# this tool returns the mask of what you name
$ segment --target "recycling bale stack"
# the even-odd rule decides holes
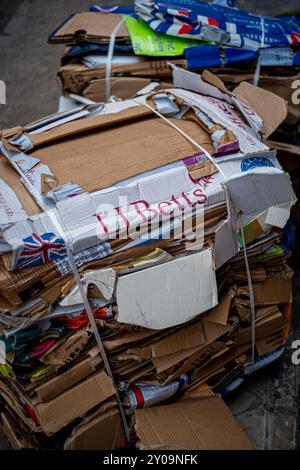
[[[288,100],[288,114],[285,123],[291,126],[299,123],[299,106],[291,99],[294,92],[293,83],[299,79],[300,54],[299,45],[300,24],[298,17],[288,17],[271,18],[251,15],[244,11],[213,4],[193,1],[176,3],[172,1],[162,3],[154,1],[141,0],[135,2],[135,7],[113,7],[91,6],[89,12],[75,14],[65,20],[49,37],[49,43],[66,43],[66,48],[61,60],[61,66],[58,72],[58,80],[64,96],[100,102],[112,99],[127,99],[139,94],[146,93],[155,87],[164,86],[172,82],[172,64],[179,65],[187,69],[201,74],[204,69],[209,69],[223,80],[229,89],[234,89],[241,81],[249,81]]]
[[[5,363],[1,365],[1,427],[15,448],[111,449],[123,445],[128,437],[140,448],[157,448],[160,442],[169,449],[183,439],[185,448],[198,448],[199,442],[192,439],[193,421],[204,406],[211,433],[222,429],[221,421],[236,431],[218,443],[226,448],[251,448],[250,443],[218,395],[224,395],[236,387],[251,373],[280,357],[287,341],[291,316],[291,271],[287,262],[289,251],[284,242],[284,228],[296,199],[288,174],[282,170],[273,151],[263,141],[286,119],[287,109],[284,99],[244,82],[229,93],[221,81],[207,71],[202,77],[176,67],[173,72],[174,87],[129,100],[105,104],[92,104],[47,117],[23,127],[19,126],[1,131],[1,245],[0,296],[1,343],[5,350]],[[175,437],[161,431],[170,428],[170,417],[185,411],[187,422]],[[147,434],[151,406],[159,420],[150,421],[157,433]],[[216,448],[209,435],[201,445],[206,449]],[[124,412],[129,433],[125,436],[120,411]],[[103,344],[106,356],[100,353]]]

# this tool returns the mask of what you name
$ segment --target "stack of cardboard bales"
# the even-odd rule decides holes
[[[117,99],[127,99],[149,91],[149,87],[169,86],[172,82],[172,63],[201,74],[204,69],[209,69],[220,77],[231,90],[243,81],[253,82],[257,78],[260,87],[272,92],[288,101],[288,115],[286,119],[287,124],[293,125],[299,123],[299,106],[291,99],[294,92],[293,83],[299,79],[300,56],[298,38],[300,26],[295,17],[294,21],[295,33],[286,45],[280,43],[276,44],[276,25],[289,24],[285,19],[265,19],[273,24],[272,33],[268,23],[267,30],[267,39],[272,39],[273,45],[268,44],[258,53],[260,33],[249,28],[240,33],[244,43],[237,41],[235,45],[228,43],[228,39],[222,37],[216,42],[206,42],[194,33],[171,35],[173,31],[167,30],[162,26],[154,32],[157,21],[146,23],[147,15],[142,12],[143,3],[148,4],[152,2],[137,2],[138,17],[133,7],[124,7],[107,8],[94,6],[89,9],[92,11],[70,15],[49,37],[49,44],[66,44],[57,77],[64,96],[75,98],[79,95],[86,99],[98,102],[107,101],[111,96]],[[207,22],[209,14],[217,16],[224,10],[230,15],[232,10],[225,7],[197,2],[197,7],[204,9],[201,18],[204,26]],[[261,17],[249,16],[244,12],[240,12],[246,16],[246,22],[252,21],[252,27]],[[113,43],[111,61],[108,61],[112,33],[118,27]],[[231,23],[237,22],[236,29],[240,28],[237,17],[233,16]],[[194,6],[190,1],[188,7],[193,10]],[[258,55],[261,66],[257,69]],[[253,37],[251,44],[246,40]],[[214,25],[211,17],[209,25]],[[184,2],[180,3],[184,10]]]
[[[122,23],[123,15],[116,13],[110,14],[90,11],[73,15],[65,21],[49,36],[49,44],[66,44],[66,48],[62,57],[61,64],[58,74],[58,79],[65,96],[80,95],[87,99],[98,102],[107,101],[112,95],[119,99],[129,99],[150,86],[171,85],[172,79],[169,61],[161,56],[155,57],[134,54],[132,43],[126,22]],[[116,33],[109,75],[110,91],[107,95],[107,57],[112,33],[120,23],[120,27]],[[178,40],[179,46],[174,50],[175,58],[178,54],[181,59],[185,46],[190,42],[187,40]],[[155,34],[149,27],[145,26],[158,53],[160,44]],[[126,15],[126,21],[137,23],[137,20]],[[163,43],[163,47],[171,54],[168,44]],[[174,60],[178,64],[185,64],[184,60]],[[171,45],[175,42],[172,38],[168,41]]]
[[[0,308],[1,346],[5,353],[1,371],[2,428],[13,446],[76,449],[110,449],[121,445],[124,435],[116,394],[118,390],[132,439],[141,448],[247,448],[251,445],[219,397],[238,386],[247,375],[280,357],[287,339],[291,317],[291,271],[287,263],[288,253],[280,237],[295,199],[289,176],[281,169],[274,152],[263,142],[287,116],[285,100],[244,82],[230,93],[218,78],[206,71],[202,76],[174,68],[174,87],[134,99],[102,105],[89,105],[47,117],[24,127],[19,126],[1,131],[1,237]],[[105,366],[83,302],[87,295],[113,375]],[[76,282],[73,260],[79,271],[82,284]],[[245,272],[248,261],[251,275]]]

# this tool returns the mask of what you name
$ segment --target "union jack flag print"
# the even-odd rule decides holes
[[[20,269],[38,266],[50,262],[54,262],[60,260],[66,256],[66,250],[64,240],[58,237],[53,233],[46,233],[39,235],[33,232],[30,236],[23,239],[24,244],[24,248],[19,257],[16,264],[16,268]]]

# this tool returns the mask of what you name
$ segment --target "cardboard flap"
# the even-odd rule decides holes
[[[36,412],[43,430],[49,435],[56,432],[77,417],[82,415],[98,404],[115,394],[115,390],[112,381],[104,371],[101,371],[59,395],[55,398],[45,403],[38,404],[36,407]]]
[[[151,110],[143,106],[134,106],[117,113],[100,115],[77,120],[66,123],[52,129],[48,131],[35,134],[29,134],[32,143],[35,149],[36,148],[47,143],[57,141],[71,136],[77,134],[95,130],[95,129],[110,126],[124,122],[126,123],[131,120],[141,118],[152,114]]]
[[[296,155],[300,155],[300,146],[298,145],[294,145],[282,142],[280,142],[268,140],[266,143],[269,147],[273,149],[285,151],[285,152]]]
[[[229,95],[233,95],[232,94],[226,87],[223,81],[216,75],[212,73],[208,70],[204,70],[202,74],[202,76],[203,80],[219,89],[222,93]]]
[[[151,348],[153,357],[160,357],[186,350],[205,344],[205,339],[203,327],[201,320],[181,330],[177,331],[158,341],[153,344]]]
[[[233,299],[236,294],[236,292],[234,288],[232,288],[224,295],[217,306],[215,307],[203,317],[203,321],[218,324],[225,326],[227,325],[230,308],[232,299]]]
[[[248,171],[240,175],[229,178],[224,183],[228,189],[230,197],[234,207],[239,210],[244,214],[253,216],[262,213],[271,207],[291,203],[296,200],[289,176],[287,173],[271,167],[269,171],[263,173],[256,169]]]
[[[264,134],[265,138],[271,135],[286,118],[287,116],[287,102],[282,98],[266,90],[255,86],[247,82],[241,82],[233,91],[234,95],[243,103],[253,109],[264,122]]]
[[[119,411],[116,406],[116,402],[109,402],[102,406],[89,416],[85,417],[79,425],[74,428],[70,437],[66,442],[64,448],[66,450],[100,450],[115,449],[123,438],[124,434]]]
[[[216,276],[213,267],[212,253],[209,248],[191,255],[185,256],[139,272],[120,277],[117,282],[116,295],[119,314],[118,321],[124,323],[137,325],[152,329],[162,329],[184,323],[188,321],[217,304]]]
[[[212,96],[219,99],[231,102],[231,98],[230,93],[226,88],[222,81],[206,70],[202,76],[198,74],[175,66],[173,69],[173,80],[175,87],[181,88],[194,91],[194,92],[209,96]]]
[[[201,450],[252,450],[253,448],[246,435],[230,412],[228,408],[220,397],[213,396],[204,398],[195,398],[186,400],[169,405],[158,406],[136,410],[136,432],[140,440],[140,449],[151,450],[157,449],[164,450],[188,449]]]
[[[0,413],[0,429],[2,433],[6,438],[10,445],[12,449],[22,449],[33,448],[32,444],[28,438],[28,436],[23,434],[23,429],[19,427],[18,423],[13,417],[13,416],[8,413]]]
[[[107,38],[108,41],[114,29],[122,18],[122,15],[116,14],[103,14],[99,12],[85,12],[81,13],[75,14],[66,19],[49,37],[49,42],[68,42],[73,39],[74,41],[93,36],[97,38]],[[116,37],[129,37],[128,29],[124,23],[118,31]]]

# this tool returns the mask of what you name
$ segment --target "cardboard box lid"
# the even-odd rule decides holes
[[[84,38],[106,38],[107,42],[108,42],[112,32],[122,18],[122,15],[116,14],[104,14],[97,12],[84,12],[72,15],[63,22],[49,37],[49,42],[73,43]],[[122,38],[129,39],[129,33],[126,24],[124,23],[117,32],[116,38]]]
[[[195,147],[173,128],[162,120],[157,118],[149,109],[143,106],[136,106],[114,114],[96,116],[63,124],[51,130],[35,134],[30,134],[30,138],[34,147],[29,154],[39,159],[42,165],[48,166],[57,180],[57,185],[62,185],[71,181],[87,191],[91,191],[112,186],[116,183],[161,166],[180,160],[185,156],[195,154]],[[213,153],[213,147],[210,135],[196,122],[182,120],[179,122],[175,121],[177,125],[207,150]]]
[[[69,389],[48,402],[39,404],[35,408],[39,421],[44,431],[49,435],[53,434],[76,418],[84,414],[98,404],[115,394],[115,390],[111,380],[105,372],[101,371],[89,378]]]
[[[217,305],[217,290],[215,273],[213,267],[212,253],[210,248],[191,255],[181,257],[166,263],[131,274],[120,277],[117,282],[116,295],[118,310],[118,322],[137,325],[152,329],[162,329],[186,322],[201,313]]]
[[[249,440],[221,398],[217,396],[189,399],[173,404],[147,408],[136,410],[136,429],[138,437],[140,440],[140,448],[148,450],[184,450],[188,449],[199,450],[252,450],[253,448]]]

